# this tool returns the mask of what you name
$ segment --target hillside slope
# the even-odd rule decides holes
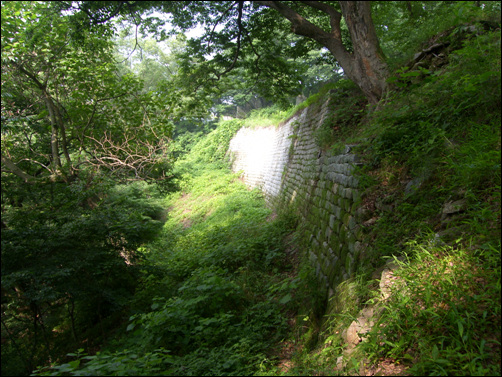
[[[340,374],[481,375],[500,374],[500,160],[500,30],[483,31],[472,26],[461,26],[441,35],[391,78],[394,88],[376,110],[360,116],[365,107],[357,102],[357,95],[342,96],[331,122],[324,123],[316,132],[319,145],[329,151],[351,144],[364,163],[356,172],[363,190],[361,204],[367,217],[364,228],[368,247],[358,271],[337,287],[323,314],[306,311],[300,336],[289,342],[298,348],[287,373],[300,374]],[[341,96],[336,88],[331,95]]]

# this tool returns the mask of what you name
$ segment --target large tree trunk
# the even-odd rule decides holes
[[[330,18],[331,31],[328,32],[313,24],[291,8],[279,1],[256,1],[254,2],[276,10],[292,23],[292,30],[295,34],[311,38],[327,48],[339,63],[348,77],[358,85],[368,99],[370,103],[375,104],[379,101],[386,89],[386,79],[388,75],[388,68],[381,50],[371,16],[371,5],[369,1],[340,1],[341,13],[327,3],[316,1],[302,1],[302,3],[327,14]],[[349,52],[342,42],[340,23],[342,14],[348,27],[353,47],[353,52]]]
[[[343,67],[345,72],[351,79],[357,83],[372,103],[376,103],[382,96],[386,87],[386,79],[388,76],[388,68],[381,49],[379,43],[371,16],[371,7],[369,1],[340,1],[341,9],[349,30],[353,46],[353,64],[347,67]]]

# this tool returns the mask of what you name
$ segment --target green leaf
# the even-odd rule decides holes
[[[70,367],[74,368],[72,369],[76,369],[78,368],[80,364],[80,360],[77,360],[69,362]]]
[[[435,344],[432,350],[432,358],[435,360],[437,360],[439,356],[439,351],[436,345]]]
[[[461,339],[463,336],[464,329],[463,325],[460,320],[458,322],[457,320],[458,330],[459,328],[459,332]]]
[[[418,67],[421,72],[425,74],[430,74],[431,72],[431,71],[425,68],[418,66],[420,67]]]
[[[411,355],[407,353],[403,355],[403,358],[409,360],[414,360],[413,356],[411,356]]]
[[[409,71],[411,72],[403,73],[402,76],[404,78],[411,77],[415,77],[420,76],[421,72],[419,71]]]
[[[292,298],[291,294],[288,294],[285,296],[280,300],[279,301],[280,304],[286,304],[292,300]]]
[[[391,347],[396,348],[396,344],[391,342],[387,340],[384,340],[384,343],[391,346]]]

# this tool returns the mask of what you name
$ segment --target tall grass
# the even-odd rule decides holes
[[[501,268],[500,261],[500,244],[497,248],[492,246],[483,250],[471,251],[462,247],[438,246],[412,241],[407,246],[407,259],[403,262],[397,261],[401,267],[393,274],[397,278],[390,301],[385,304],[385,310],[366,342],[362,346],[365,355],[374,361],[384,358],[392,359],[396,363],[404,363],[409,365],[408,373],[414,375],[500,375],[501,290],[500,281]]]

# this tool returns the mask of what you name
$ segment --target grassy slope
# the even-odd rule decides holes
[[[353,123],[355,111],[347,112],[359,100],[344,100],[346,108],[335,108],[336,115],[328,126],[318,132],[319,143],[325,147],[337,148],[339,143],[332,142],[341,137],[346,142],[359,144],[358,152],[367,164],[358,172],[364,191],[362,204],[373,218],[366,230],[369,248],[357,276],[340,288],[338,297],[333,299],[324,318],[319,321],[312,321],[308,330],[290,342],[297,344],[297,352],[287,374],[408,373],[412,375],[481,375],[500,374],[500,272],[500,30],[466,39],[461,49],[448,53],[448,64],[441,67],[415,71],[401,70],[394,77],[395,89],[376,111]],[[336,370],[337,361],[346,346],[341,334],[362,309],[379,301],[378,280],[380,275],[376,273],[387,258],[400,257],[399,268],[394,275],[403,285],[396,285],[392,299],[385,303],[385,310],[363,343],[358,346],[344,369]],[[458,33],[443,37],[453,43],[457,43]],[[453,203],[459,207],[451,211]]]

